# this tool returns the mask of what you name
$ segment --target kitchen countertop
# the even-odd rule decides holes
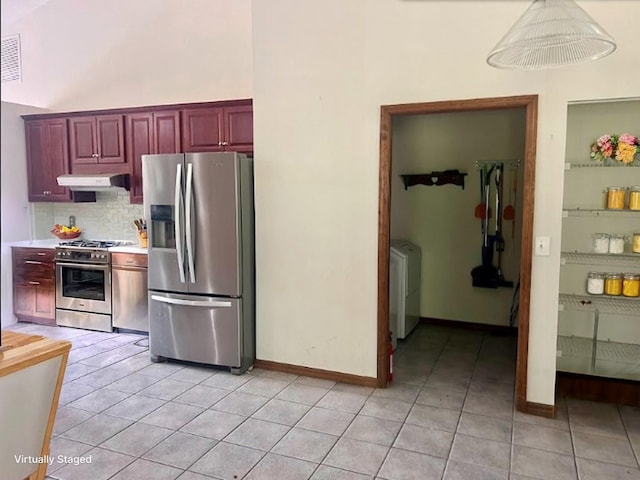
[[[147,254],[147,248],[136,245],[124,245],[126,246],[111,247],[107,250],[112,253],[128,253]]]
[[[9,246],[32,248],[48,248],[53,249],[58,246],[61,241],[54,238],[52,239],[30,240],[12,242],[8,242]],[[147,254],[147,248],[136,245],[123,245],[125,246],[112,247],[107,250],[113,253],[117,252],[126,253]]]
[[[48,248],[53,249],[60,244],[60,240],[53,238],[51,239],[34,240],[30,240],[11,242],[7,242],[11,246],[19,247],[36,248]]]

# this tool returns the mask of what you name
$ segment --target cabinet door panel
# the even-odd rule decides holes
[[[97,135],[96,130],[95,117],[74,117],[69,120],[70,130],[69,134],[70,138],[70,142],[71,164],[90,164],[98,162],[97,155],[98,151],[97,144]]]
[[[154,153],[153,148],[154,139],[153,128],[153,115],[149,113],[127,115],[127,138],[128,158],[132,165],[132,172],[130,196],[130,203],[143,203],[142,176],[142,169],[141,156],[144,155]]]
[[[96,121],[99,145],[98,155],[99,153],[98,163],[125,163],[126,159],[124,151],[124,138],[123,117],[119,115],[105,115],[96,117]]]
[[[30,202],[71,201],[71,193],[68,189],[58,186],[57,181],[58,176],[69,172],[68,133],[66,119],[55,119],[34,121],[30,120],[25,122],[25,127],[27,154],[27,167],[29,198]]]
[[[214,152],[223,151],[224,147],[222,145],[224,131],[223,130],[223,108],[214,108],[208,109],[203,109],[183,110],[182,133],[182,144],[184,152]]]
[[[69,173],[68,133],[66,119],[58,119],[45,122],[47,137],[47,144],[48,160],[50,172],[49,196],[51,201],[69,201],[71,197],[70,191],[66,188],[59,186],[57,182],[57,177],[61,175]]]
[[[181,153],[180,136],[180,112],[176,111],[158,112],[154,113],[155,149],[155,153],[161,154],[170,153]]]
[[[45,319],[55,319],[55,290],[49,286],[35,286],[34,303],[34,316],[36,316]]]
[[[228,151],[234,151],[246,153],[253,153],[253,120],[252,105],[231,107],[225,107],[224,112],[225,137],[227,144],[225,148]]]
[[[127,161],[132,163],[132,174],[131,181],[130,202],[139,204],[143,202],[142,165],[141,156],[146,154],[167,153],[180,153],[180,114],[177,110],[167,112],[142,113],[126,115],[126,129]]]
[[[27,121],[25,125],[27,164],[28,186],[28,198],[30,202],[48,201],[47,192],[49,169],[48,163],[45,158],[45,127],[43,121]]]
[[[35,290],[32,286],[24,284],[14,284],[13,306],[14,314],[17,316],[21,315],[30,316],[34,314],[35,294]]]

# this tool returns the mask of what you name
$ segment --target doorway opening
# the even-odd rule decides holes
[[[513,109],[523,109],[525,118],[524,135],[524,155],[521,162],[522,174],[522,199],[519,280],[519,290],[517,294],[518,316],[517,351],[515,387],[515,401],[517,410],[548,415],[549,411],[536,412],[536,405],[526,403],[526,382],[529,323],[529,314],[531,271],[533,244],[533,223],[536,139],[537,135],[537,95],[517,96],[407,104],[381,106],[379,188],[378,277],[377,383],[380,388],[386,386],[390,367],[389,348],[390,317],[389,312],[389,268],[391,233],[391,204],[393,120],[402,116],[490,111]],[[472,181],[473,176],[466,181]]]

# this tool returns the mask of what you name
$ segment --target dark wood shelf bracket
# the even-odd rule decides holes
[[[455,170],[447,170],[439,172],[435,171],[427,174],[409,174],[401,175],[406,191],[410,186],[421,185],[427,185],[425,186],[453,184],[462,187],[463,190],[465,186],[465,176],[468,174]]]

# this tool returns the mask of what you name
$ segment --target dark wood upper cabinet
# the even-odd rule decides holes
[[[180,111],[163,111],[153,113],[154,137],[154,141],[155,153],[159,154],[170,153],[181,153],[180,118]]]
[[[126,134],[127,156],[132,165],[130,196],[131,203],[143,203],[142,166],[141,156],[147,154],[180,153],[180,111],[161,111],[150,113],[137,113],[126,116]]]
[[[243,105],[234,107],[224,107],[225,138],[227,143],[225,147],[225,151],[233,151],[245,153],[253,153],[253,114],[252,105]]]
[[[71,113],[24,115],[26,134],[30,201],[95,201],[95,192],[74,192],[58,187],[56,179],[59,175],[71,173],[76,174],[129,174],[130,198],[132,203],[143,203],[141,156],[147,154],[236,151],[251,155],[253,151],[253,122],[252,99],[88,111]]]
[[[183,110],[182,133],[184,152],[209,152],[232,151],[247,153],[253,153],[253,118],[252,103],[243,103],[236,105],[228,105],[212,108],[196,108]]]
[[[122,167],[127,163],[124,146],[124,123],[122,115],[101,115],[97,116],[77,117],[69,118],[70,155],[73,173],[128,173],[127,169]]]
[[[29,202],[47,202],[72,201],[72,196],[68,189],[58,186],[57,181],[57,176],[69,173],[68,133],[66,119],[50,119],[48,120],[37,120],[25,122],[25,127],[27,154],[28,193]]]
[[[188,109],[183,111],[182,134],[184,152],[217,152],[224,151],[223,140],[224,136],[223,117],[223,108],[202,108],[200,109]]]

